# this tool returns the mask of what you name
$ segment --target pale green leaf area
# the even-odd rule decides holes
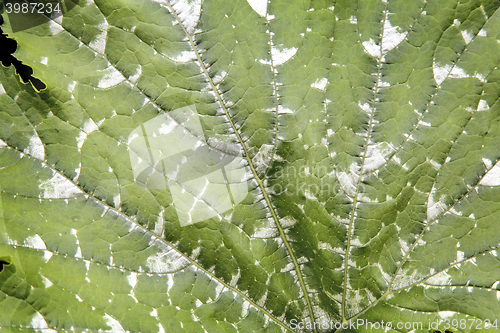
[[[33,69],[34,75],[48,86],[41,92],[22,82],[12,67],[0,68],[0,332],[334,332],[371,332],[435,332],[429,324],[438,321],[441,332],[455,321],[453,332],[500,332],[487,321],[500,326],[500,68],[500,1],[492,0],[293,0],[82,0],[63,17],[14,34],[5,11],[3,30],[19,44],[14,56]],[[160,119],[175,119],[175,109],[196,110],[196,139],[209,146],[218,141],[237,148],[240,158],[216,166],[223,174],[226,163],[246,186],[244,196],[220,201],[232,188],[220,179],[217,191],[207,190],[214,177],[189,188],[160,179],[154,188],[139,184],[132,161],[145,161],[132,156],[132,134]],[[391,329],[349,325],[360,320],[394,325]],[[168,144],[187,144],[181,134]],[[189,211],[197,202],[203,209]],[[423,323],[415,329],[407,323]]]

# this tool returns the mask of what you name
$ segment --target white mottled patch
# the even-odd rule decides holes
[[[266,17],[267,11],[267,6],[268,0],[247,0],[248,4],[252,7],[253,10],[263,17]]]
[[[195,305],[197,308],[203,305],[203,304],[198,298],[195,302]]]
[[[75,170],[76,175],[75,176],[73,179],[74,183],[75,181],[76,183],[79,178],[81,171],[81,163],[79,163],[79,165]]]
[[[172,250],[167,252],[161,253],[148,257],[146,261],[147,266],[151,272],[156,273],[170,273],[181,269],[187,266],[189,263],[186,259],[176,252]]]
[[[387,156],[391,154],[394,150],[392,146],[385,142],[378,142],[380,143],[369,145],[368,147],[364,161],[364,165],[363,172],[370,172],[378,168],[387,162]]]
[[[51,35],[55,35],[59,34],[64,31],[64,28],[58,23],[54,20],[49,20],[49,28]],[[63,17],[61,16],[60,16],[61,18]]]
[[[453,207],[449,209],[449,212],[455,215],[459,216],[463,216],[463,213],[460,211],[458,211],[454,208],[456,207]]]
[[[490,108],[486,101],[482,99],[481,99],[478,104],[477,112],[478,111],[486,111],[490,109]]]
[[[443,196],[436,202],[434,202],[434,198],[435,188],[433,188],[429,196],[429,200],[427,210],[427,221],[432,221],[443,212],[445,211],[446,207],[445,203],[443,202],[444,196]]]
[[[74,256],[76,258],[83,258],[82,256],[81,247],[79,245],[78,240],[77,243],[78,245],[77,250]]]
[[[479,80],[484,83],[486,82],[486,76],[485,74],[475,73],[474,73],[473,77],[477,78]]]
[[[176,129],[178,125],[175,121],[171,121],[169,120],[168,124],[166,123],[162,123],[160,127],[158,129],[158,133],[164,135],[166,135],[170,133],[175,129]],[[135,133],[129,137],[129,144],[135,138],[139,136],[139,135]]]
[[[294,218],[290,216],[283,217],[285,218],[280,219],[280,223],[282,227],[283,228],[287,228],[291,227],[296,224],[297,220]]]
[[[312,85],[311,83],[311,87],[318,89],[322,91],[325,91],[326,85],[328,84],[328,80],[325,78],[321,78],[323,79],[317,79]]]
[[[358,103],[358,106],[369,115],[371,115],[372,111],[373,111],[369,104],[367,103],[363,103],[365,104]]]
[[[248,301],[244,301],[242,305],[242,310],[241,317],[244,318],[248,315],[248,310],[250,306],[250,303]]]
[[[359,180],[359,166],[354,163],[350,165],[350,170],[347,172],[341,171],[343,172],[337,172],[337,177],[340,183],[341,187],[346,194],[352,197],[356,195],[357,188],[357,184]]]
[[[350,245],[358,247],[364,246],[363,245],[360,240],[359,237],[355,237],[351,239]]]
[[[10,239],[7,235],[7,244],[11,245],[18,246],[18,244],[17,240],[14,240]]]
[[[283,105],[278,105],[278,114],[293,114],[294,112],[290,109],[286,107],[281,106]]]
[[[43,198],[48,199],[65,199],[72,198],[83,193],[82,191],[71,182],[58,173],[54,173],[51,179],[40,182],[39,188],[44,191],[43,194]]]
[[[409,251],[409,247],[408,244],[405,240],[401,239],[399,239],[399,241],[403,255],[407,253]]]
[[[464,252],[460,251],[457,251],[457,255],[456,260],[458,262],[460,262],[464,260]]]
[[[98,87],[104,89],[112,87],[117,85],[120,83],[125,81],[126,79],[122,74],[113,67],[110,65],[108,68],[102,71],[103,75],[101,79],[100,79],[98,83]]]
[[[3,85],[1,83],[0,86],[0,95],[2,95],[6,94],[6,92]]]
[[[274,148],[274,146],[272,145],[267,144],[263,144],[260,148],[259,150],[252,160],[255,166],[257,172],[260,173],[265,172],[265,171],[268,167],[271,160]]]
[[[156,310],[155,308],[150,312],[150,316],[153,317],[157,318],[158,316],[157,308]]]
[[[493,165],[491,160],[490,160],[486,158],[482,158],[482,160],[485,165],[487,169],[491,169],[492,165]]]
[[[24,242],[24,245],[30,248],[35,249],[42,250],[46,250],[46,244],[38,234],[35,234],[37,235],[27,237]]]
[[[362,43],[367,53],[376,58],[380,58],[397,47],[406,37],[407,33],[400,32],[400,27],[396,26],[392,26],[389,19],[389,11],[385,15],[383,31],[381,38],[382,45],[377,44],[371,39]]]
[[[389,13],[386,13],[386,18],[384,24],[384,30],[382,42],[382,53],[383,55],[387,53],[397,47],[406,37],[406,33],[401,33],[399,26],[392,26],[388,18]]]
[[[173,8],[177,14],[184,27],[189,34],[193,34],[194,33],[199,21],[201,12],[201,4],[202,0],[178,0],[173,2]],[[155,0],[157,2],[163,2]]]
[[[438,314],[443,320],[453,317],[453,316],[458,313],[451,311],[439,311]]]
[[[474,36],[474,35],[466,30],[462,30],[461,33],[466,44],[469,44],[472,40]]]
[[[450,65],[438,66],[434,61],[433,65],[433,69],[434,79],[438,87],[439,86],[440,86],[448,76],[453,67]]]
[[[44,284],[45,288],[48,288],[52,286],[53,284],[50,280],[43,276],[41,276],[42,280],[42,281]]]
[[[426,282],[432,285],[441,285],[441,286],[445,285],[449,285],[452,279],[452,277],[448,274],[445,272],[443,271],[431,277]]]
[[[478,35],[476,36],[486,37],[487,35],[487,34],[486,30],[482,29],[478,32]]]
[[[465,72],[465,70],[457,66],[454,66],[449,74],[449,77],[452,78],[456,78],[460,79],[461,78],[466,78],[470,76]]]
[[[81,249],[79,241],[77,237],[77,230],[75,229],[71,229],[70,232],[70,234],[75,236],[76,240],[77,251],[76,252],[74,256],[76,258],[83,258],[82,255]]]
[[[90,133],[98,130],[98,127],[93,120],[89,118],[84,124],[83,127],[83,131],[88,134],[90,134]]]
[[[290,48],[284,48],[280,49],[273,46],[271,49],[271,53],[273,61],[273,65],[276,67],[281,65],[283,64],[292,58],[296,53],[298,49],[294,47]]]
[[[154,230],[155,234],[161,237],[163,237],[164,227],[164,219],[163,215],[164,211],[163,209],[159,214],[157,218],[157,220],[155,224],[155,228]]]
[[[113,198],[113,203],[115,208],[119,208],[121,204],[121,198],[120,194],[116,194]]]
[[[362,44],[368,54],[369,54],[373,57],[378,58],[380,57],[380,46],[377,44],[376,44],[374,40],[370,38],[370,40],[366,41],[365,40]]]
[[[137,273],[133,272],[131,272],[130,275],[129,275],[126,277],[128,282],[132,289],[134,289],[136,285],[138,280],[137,275]]]
[[[308,188],[305,188],[304,193],[305,197],[310,200],[317,200],[317,197],[313,194],[315,193],[311,192]]]
[[[429,158],[425,159],[432,165],[434,169],[439,170],[441,168],[441,164],[440,164],[435,161],[431,159],[427,159]]]
[[[114,333],[124,333],[126,332],[118,321],[107,314],[105,314],[104,317],[103,317],[106,322],[107,325],[111,327],[111,331]]]
[[[50,260],[53,255],[53,253],[49,251],[45,250],[44,253],[44,259],[46,263]]]
[[[43,161],[45,158],[45,152],[43,144],[38,135],[35,133],[34,135],[30,137],[29,146],[23,152],[35,158]]]
[[[355,16],[351,16],[349,19],[350,23],[355,24],[357,24],[357,18]]]
[[[104,21],[97,26],[100,31],[101,29],[101,33],[97,35],[93,41],[89,43],[89,47],[95,51],[100,54],[104,54],[105,52],[106,43],[107,35],[107,31],[109,27],[108,23],[104,18]]]
[[[494,167],[490,169],[480,182],[479,184],[485,186],[500,186],[500,165],[498,162]]]
[[[48,63],[48,58],[46,57],[42,57],[40,61],[41,64],[47,65]]]
[[[98,127],[92,119],[89,119],[84,123],[82,131],[76,139],[77,143],[77,147],[79,151],[82,148],[83,144],[87,137],[87,135],[93,132],[98,130]]]
[[[211,296],[212,300],[214,300],[218,299],[220,295],[225,288],[222,284],[217,284],[216,288],[215,289],[215,296],[213,299]],[[267,294],[267,289],[266,292]]]
[[[227,76],[227,72],[225,71],[221,71],[220,74],[215,75],[212,80],[215,85],[216,83],[216,85],[222,82],[225,77]]]
[[[193,51],[182,51],[181,53],[174,57],[171,57],[172,60],[176,62],[185,63],[190,62],[196,60],[196,53]]]
[[[142,73],[142,66],[139,65],[136,70],[136,71],[133,75],[129,77],[129,81],[134,84],[136,84],[138,81]]]
[[[74,81],[70,83],[69,82],[67,89],[68,91],[72,93],[73,92],[75,87],[77,83],[78,82]]]
[[[270,238],[274,238],[278,236],[279,235],[279,231],[273,228],[265,227],[260,227],[262,228],[257,228],[251,237],[256,238],[263,238],[265,239]]]
[[[52,332],[56,333],[57,331],[50,329],[49,328],[43,316],[38,312],[36,312],[33,317],[31,321],[31,328],[35,330],[41,330],[41,332],[46,333],[52,333]]]
[[[386,81],[379,80],[377,84],[377,87],[381,88],[386,87],[390,87],[390,83],[388,82],[384,82]]]

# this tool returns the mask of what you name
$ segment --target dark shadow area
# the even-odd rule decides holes
[[[6,266],[7,266],[11,264],[12,263],[10,259],[9,261],[10,258],[6,257],[0,257],[0,274],[3,270],[5,265]]]
[[[0,27],[0,61],[4,66],[8,67],[13,65],[16,70],[16,72],[21,78],[24,83],[31,82],[35,88],[39,91],[45,89],[46,85],[38,79],[32,76],[33,72],[32,68],[24,64],[13,56],[13,54],[17,48],[17,42],[14,40],[7,37],[7,36]],[[0,26],[3,25],[4,21],[0,15]]]

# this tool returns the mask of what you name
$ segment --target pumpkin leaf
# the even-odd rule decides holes
[[[24,83],[12,67],[0,67],[0,331],[186,332],[423,332],[452,330],[456,332],[497,332],[500,315],[500,223],[500,14],[500,1],[414,0],[321,1],[233,0],[67,0],[63,15],[37,15],[37,23],[19,30],[11,28],[24,16],[9,15],[4,5],[2,30],[18,44],[12,56],[30,68],[46,88],[38,91],[29,81]]]

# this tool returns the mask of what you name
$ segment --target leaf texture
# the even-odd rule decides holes
[[[160,0],[81,0],[63,16],[23,31],[9,31],[9,16],[4,13],[4,31],[19,44],[15,57],[31,67],[47,88],[39,92],[21,81],[12,68],[0,67],[0,331],[199,332],[376,332],[366,326],[347,326],[358,321],[424,324],[421,328],[388,328],[388,332],[429,332],[431,321],[500,320],[500,264],[497,251],[500,244],[500,69],[500,2],[491,0],[368,0],[364,1]],[[483,331],[458,327],[459,332]]]

